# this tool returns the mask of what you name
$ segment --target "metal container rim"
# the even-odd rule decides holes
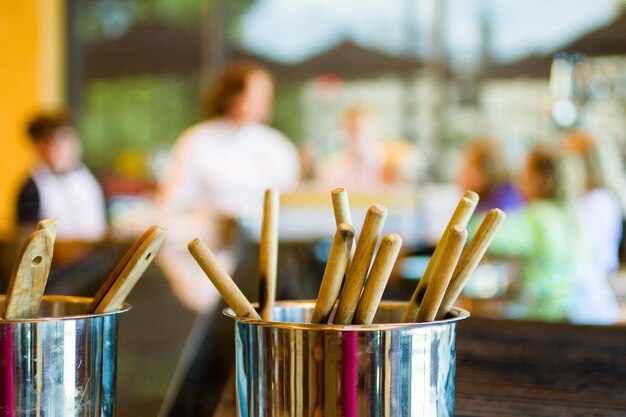
[[[121,314],[128,311],[133,307],[125,301],[118,310],[106,313],[90,314],[78,314],[59,316],[50,316],[25,319],[8,319],[0,318],[0,325],[4,324],[27,323],[37,323],[50,322],[69,321],[82,320]],[[90,297],[56,295],[44,295],[41,301],[55,302],[59,302],[67,304],[83,304],[86,308],[93,299]],[[6,296],[4,295],[0,295],[0,301],[4,301]]]
[[[437,326],[448,325],[467,318],[471,315],[467,310],[453,306],[447,319],[430,322],[414,323],[378,323],[369,325],[355,324],[346,325],[344,324],[324,324],[302,323],[271,321],[260,320],[237,316],[231,308],[226,308],[221,311],[224,315],[242,323],[264,327],[323,331],[377,331],[407,329],[414,329]],[[288,307],[292,306],[303,307],[305,306],[314,307],[316,300],[289,300],[275,302],[275,307]],[[382,301],[379,306],[389,309],[404,309],[409,302],[397,301]],[[254,303],[255,308],[259,305]]]

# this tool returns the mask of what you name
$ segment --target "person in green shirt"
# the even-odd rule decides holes
[[[577,212],[580,207],[579,199],[582,193],[581,174],[576,160],[555,149],[549,148],[536,148],[530,154],[519,180],[520,192],[528,203],[525,207],[509,215],[490,247],[489,253],[516,257],[522,261],[523,269],[519,296],[509,312],[512,317],[552,321],[566,320],[568,316],[574,296],[577,268],[585,255],[582,246],[584,236],[581,225],[581,218]]]

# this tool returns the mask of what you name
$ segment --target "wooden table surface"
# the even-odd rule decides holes
[[[582,326],[471,318],[458,325],[457,351],[456,416],[626,416],[626,327],[606,327]]]

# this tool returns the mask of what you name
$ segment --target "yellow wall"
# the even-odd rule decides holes
[[[64,44],[65,29],[63,0],[13,0],[0,2],[0,175],[0,235],[8,233],[12,230],[14,221],[14,202],[19,185],[27,173],[32,157],[27,139],[24,134],[24,125],[33,112],[42,107],[54,107],[64,104],[63,87],[65,57]]]

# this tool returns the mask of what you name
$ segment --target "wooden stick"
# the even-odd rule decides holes
[[[427,266],[425,271],[416,288],[401,320],[403,322],[414,322],[416,317],[417,311],[425,294],[428,284],[434,271],[437,267],[441,253],[441,248],[442,244],[445,240],[446,236],[454,225],[459,225],[465,228],[475,209],[479,199],[477,194],[469,190],[464,193],[451,217],[442,237],[436,246],[430,261]]]
[[[351,225],[341,223],[338,227],[335,234],[321,284],[317,300],[311,321],[318,324],[327,323],[340,291],[344,275],[347,269],[350,253],[354,238],[354,231]]]
[[[54,248],[56,238],[58,230],[58,219],[54,218],[44,219],[38,222],[37,230],[45,230],[50,238],[51,239],[50,246],[50,265],[48,268],[48,274],[45,278],[44,287],[40,290],[42,291],[40,301],[43,296],[43,292],[48,279],[53,260]]]
[[[443,251],[436,270],[434,271],[431,282],[428,286],[422,302],[418,310],[416,322],[426,322],[434,320],[459,258],[467,237],[467,231],[463,226],[455,225],[452,229],[444,243]]]
[[[354,257],[347,274],[346,279],[334,320],[335,324],[348,324],[352,323],[353,318],[374,253],[378,242],[379,236],[382,230],[387,213],[387,209],[380,205],[373,205],[368,209],[357,244],[357,248]]]
[[[136,240],[118,263],[114,269],[109,275],[105,281],[97,291],[86,311],[87,314],[93,314],[100,303],[106,294],[111,288],[129,262],[132,257],[139,249],[142,244],[147,238],[160,230],[159,226],[151,226]]]
[[[352,222],[347,191],[345,188],[336,188],[331,191],[331,196],[333,208],[334,213],[337,224],[344,223],[352,225]]]
[[[331,190],[331,197],[336,225],[343,223],[353,226],[347,190],[341,187]],[[356,234],[354,235],[351,247],[347,266],[346,267],[346,274],[349,269],[356,250]],[[339,301],[337,300],[334,305],[328,318],[327,322],[332,323],[338,307]]]
[[[21,249],[16,261],[9,283],[7,292],[2,311],[2,317],[6,319],[25,319],[37,317],[45,288],[52,260],[52,241],[48,233],[44,230],[37,230],[30,234]]]
[[[331,196],[333,208],[336,224],[337,226],[342,223],[344,223],[353,226],[350,209],[347,190],[344,188],[336,188],[331,191]],[[350,257],[348,267],[350,263],[354,256],[356,248],[356,244],[352,243],[351,248]]]
[[[259,269],[260,278],[259,287],[259,312],[264,321],[272,321],[272,312],[275,299],[277,274],[278,236],[279,198],[279,192],[274,189],[267,189],[265,193],[263,222],[261,235]]]
[[[129,260],[113,283],[106,292],[99,303],[93,309],[93,313],[98,314],[110,313],[118,310],[124,302],[147,268],[151,264],[163,242],[164,238],[164,233],[162,229],[157,227],[144,239],[137,250],[133,252]]]
[[[400,236],[396,234],[387,234],[383,238],[373,264],[360,300],[353,320],[353,324],[371,324],[375,316],[377,309],[394,266],[396,260],[401,248],[402,240]]]
[[[472,209],[466,212],[462,211],[457,213],[458,212],[453,213],[453,218],[452,216],[451,221],[455,221],[455,223],[448,223],[451,224],[458,224],[460,225],[467,224],[471,218],[476,207],[480,199],[479,195],[475,192],[470,190],[466,190],[462,198],[467,198],[471,200],[472,204]],[[459,217],[454,218],[455,215]]]
[[[56,239],[58,228],[58,219],[54,218],[49,218],[51,219],[46,219],[39,221],[37,226],[37,230],[45,230],[51,238],[53,245]]]
[[[444,319],[450,309],[454,304],[479,263],[480,262],[499,228],[505,220],[506,216],[504,212],[498,209],[491,209],[483,221],[461,257],[452,277],[441,304],[436,317],[437,320]]]
[[[204,243],[197,238],[189,242],[188,249],[194,258],[214,285],[229,306],[235,313],[238,317],[251,318],[259,320],[262,319],[229,275],[219,266],[215,257]]]

